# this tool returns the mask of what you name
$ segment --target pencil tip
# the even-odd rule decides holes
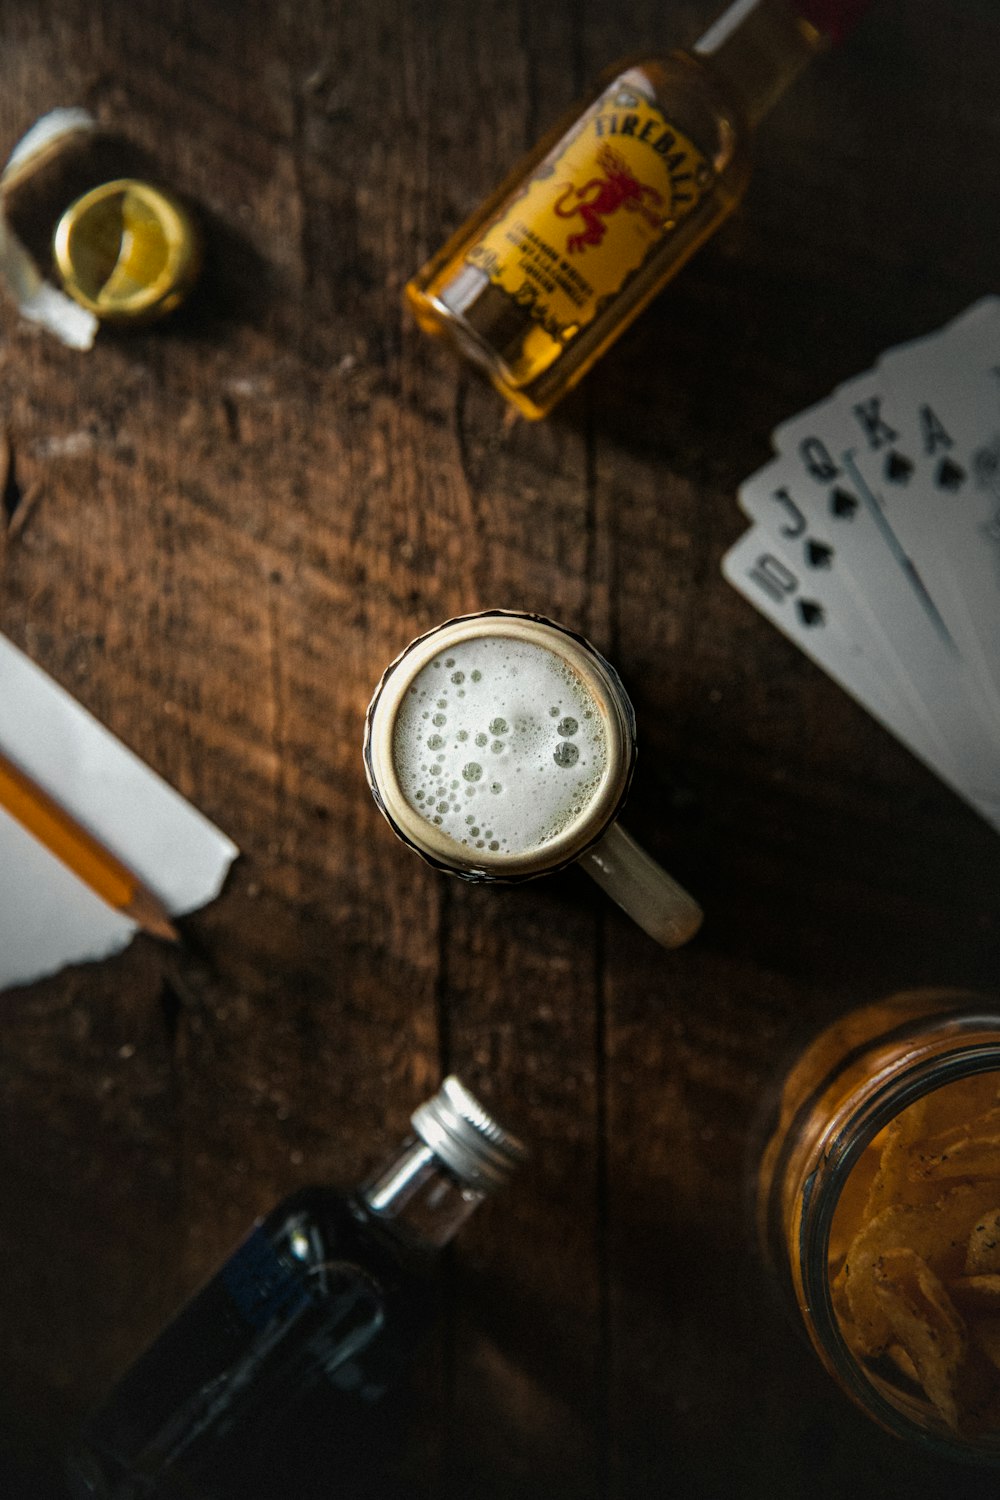
[[[128,905],[124,910],[145,932],[174,944],[180,944],[181,940],[180,933],[170,920],[166,911],[156,898],[148,891],[137,889]]]
[[[160,917],[154,922],[145,922],[144,930],[173,944],[180,945],[181,941],[181,936],[177,928],[165,917]]]

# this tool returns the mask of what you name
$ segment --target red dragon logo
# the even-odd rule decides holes
[[[639,212],[654,228],[660,224],[662,216],[646,204],[662,205],[662,196],[656,189],[637,180],[623,157],[606,143],[598,153],[597,161],[605,175],[592,177],[583,187],[577,188],[571,183],[566,184],[554,206],[555,213],[565,219],[580,215],[586,228],[567,237],[566,247],[568,254],[582,253],[588,246],[600,246],[606,231],[605,219],[622,208],[630,212]],[[572,194],[579,200],[568,206],[564,206]]]

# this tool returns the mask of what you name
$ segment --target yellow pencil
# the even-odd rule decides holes
[[[162,905],[137,877],[19,768],[0,753],[0,805],[109,906],[135,921],[145,931],[174,942],[179,941],[179,936]]]

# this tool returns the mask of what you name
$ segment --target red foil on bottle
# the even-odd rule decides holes
[[[839,42],[851,31],[870,7],[873,0],[797,0],[795,7],[797,13],[834,41]]]

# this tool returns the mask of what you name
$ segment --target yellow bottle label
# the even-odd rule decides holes
[[[712,184],[711,167],[698,150],[644,95],[618,81],[582,118],[573,133],[563,139],[465,256],[468,262],[483,271],[555,339],[566,341],[576,335],[646,260],[653,245],[669,234],[697,205]]]

